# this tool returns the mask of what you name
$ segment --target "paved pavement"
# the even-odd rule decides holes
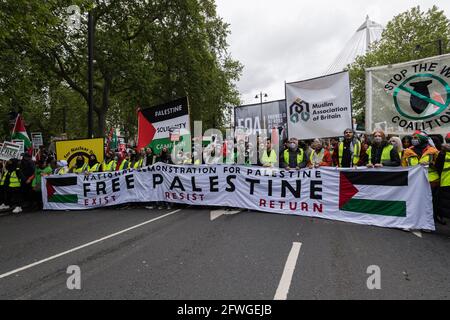
[[[300,299],[450,299],[450,227],[442,227],[435,233],[417,233],[317,219],[244,211],[228,212],[190,207],[177,210],[150,210],[139,208],[121,210],[109,209],[84,212],[51,212],[0,216],[0,299],[232,299],[271,300],[275,298]],[[81,273],[81,290],[69,290],[67,268],[73,265],[79,266]],[[367,286],[368,278],[375,275],[366,273],[369,266],[379,266],[381,289],[369,290]]]

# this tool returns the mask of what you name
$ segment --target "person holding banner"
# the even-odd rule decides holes
[[[83,156],[77,156],[75,164],[69,171],[70,173],[74,173],[79,174],[86,172],[88,164],[86,164]]]
[[[383,166],[396,167],[401,165],[401,162],[397,148],[393,144],[389,143],[386,139],[385,133],[381,130],[375,130],[373,133],[373,140],[372,144],[366,151],[368,158],[367,168],[382,168]]]
[[[145,151],[145,166],[150,166],[154,164],[155,162],[155,156],[152,148],[151,147],[147,147]]]
[[[87,167],[87,171],[88,173],[92,173],[99,172],[101,168],[101,164],[99,163],[95,154],[93,154],[89,156],[88,166]]]
[[[167,147],[163,147],[163,148],[159,156],[158,156],[156,161],[159,162],[161,162],[167,164],[172,164],[171,156],[169,152]]]
[[[38,205],[39,210],[41,210],[43,206],[42,199],[41,181],[43,176],[51,175],[53,171],[50,166],[47,162],[47,161],[42,159],[38,161],[37,160],[37,164],[34,177],[32,184],[33,189],[35,193],[35,200]]]
[[[5,170],[2,176],[0,181],[1,193],[2,198],[1,201],[0,210],[5,210],[10,209],[11,206],[15,206],[12,213],[19,213],[23,211],[20,205],[22,192],[21,191],[21,182],[25,179],[19,167],[19,159],[11,159],[6,162],[5,166]]]
[[[118,168],[117,168],[119,171],[124,170],[126,170],[130,168],[130,162],[131,154],[127,153],[126,152],[124,156],[118,165]]]
[[[102,164],[102,172],[112,172],[116,170],[117,163],[116,162],[114,159],[114,152],[112,151],[110,151],[106,153],[104,161]]]
[[[59,160],[61,161],[57,161],[57,167],[54,171],[53,173],[57,175],[63,175],[69,173],[69,171],[68,164],[66,160]]]
[[[339,143],[337,160],[338,158],[338,167],[347,168],[353,167],[357,167],[359,163],[361,154],[361,145],[360,141],[356,138],[353,130],[349,128],[344,131],[344,140]]]
[[[440,177],[437,168],[435,167],[435,163],[438,156],[439,152],[434,146],[432,141],[424,131],[415,131],[412,137],[412,144],[413,146],[405,150],[402,161],[402,166],[413,166],[420,165],[428,167],[428,177],[431,187],[433,199],[433,211],[435,220],[440,223],[444,222],[439,218],[437,212],[437,195],[440,184]]]
[[[280,163],[280,167],[286,170],[299,170],[307,166],[307,158],[303,149],[299,147],[297,139],[291,138],[288,145],[288,149],[283,151]]]
[[[317,168],[327,166],[332,166],[332,158],[330,153],[325,147],[324,149],[324,144],[322,140],[318,139],[315,139],[311,145],[312,149],[312,151],[310,157],[310,163],[309,167],[312,168]]]
[[[436,168],[440,176],[440,186],[438,194],[438,216],[443,222],[443,217],[450,218],[450,132],[446,136],[445,141],[446,143],[442,145],[442,148],[436,160]]]
[[[277,163],[278,161],[276,152],[272,148],[272,143],[270,139],[267,139],[266,144],[266,150],[264,151],[263,152],[261,159],[262,166],[267,167],[274,167]]]

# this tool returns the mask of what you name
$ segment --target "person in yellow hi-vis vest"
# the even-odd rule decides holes
[[[106,153],[104,161],[102,164],[102,172],[112,172],[116,170],[117,163],[114,159],[114,152],[110,151]]]
[[[83,156],[78,156],[76,159],[75,165],[71,168],[70,168],[69,172],[72,173],[80,174],[86,172],[88,165],[85,161]]]
[[[308,160],[306,157],[305,153],[302,148],[300,148],[298,144],[298,140],[292,137],[288,142],[288,148],[282,152],[282,156],[280,156],[280,168],[283,168],[287,170],[299,170],[304,168],[307,166]]]
[[[276,151],[272,149],[272,144],[270,139],[269,138],[266,142],[266,150],[262,150],[261,162],[264,167],[275,167],[278,161],[277,158]]]
[[[0,210],[8,210],[11,206],[15,206],[13,213],[18,213],[22,212],[21,203],[21,181],[23,181],[24,177],[20,170],[19,165],[18,159],[11,159],[6,162],[5,169],[0,181],[1,195],[2,199],[1,200]]]
[[[450,218],[450,133],[447,133],[445,140],[446,144],[442,144],[441,151],[436,160],[436,168],[440,176],[440,187],[438,193],[438,219],[442,220],[441,222],[445,224],[443,217]]]
[[[89,156],[88,166],[87,168],[87,172],[92,173],[98,172],[101,171],[101,165],[98,161],[96,155],[93,154]]]
[[[428,179],[430,183],[433,197],[433,201],[434,217],[437,222],[441,222],[437,215],[437,194],[440,184],[439,180],[440,180],[439,174],[435,166],[435,164],[439,151],[434,146],[432,141],[424,131],[415,131],[412,137],[412,146],[404,151],[402,162],[403,167],[420,165],[428,167]]]
[[[367,149],[366,153],[368,157],[368,162],[367,167],[372,168],[372,167],[379,168],[384,166],[395,167],[401,165],[401,160],[397,148],[392,144],[387,142],[385,134],[382,130],[375,130],[373,133],[373,141],[371,146]]]
[[[338,154],[337,158],[338,162],[338,167],[349,168],[358,166],[360,161],[361,153],[361,142],[356,138],[353,130],[349,128],[344,131],[344,141],[340,142],[337,150]]]

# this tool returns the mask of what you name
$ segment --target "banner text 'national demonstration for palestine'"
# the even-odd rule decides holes
[[[347,169],[323,168],[316,170],[287,171],[276,169],[228,165],[200,166],[178,166],[159,163],[137,170],[128,170],[109,173],[96,173],[88,175],[49,176],[42,179],[44,210],[82,210],[135,202],[163,201],[196,205],[235,207],[274,213],[299,215],[387,227],[434,230],[431,194],[426,169],[420,167],[389,169]]]

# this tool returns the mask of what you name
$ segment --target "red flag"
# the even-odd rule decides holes
[[[143,148],[147,147],[152,141],[155,135],[156,131],[155,127],[152,124],[142,112],[140,109],[138,112],[138,138],[137,149],[140,150]]]

